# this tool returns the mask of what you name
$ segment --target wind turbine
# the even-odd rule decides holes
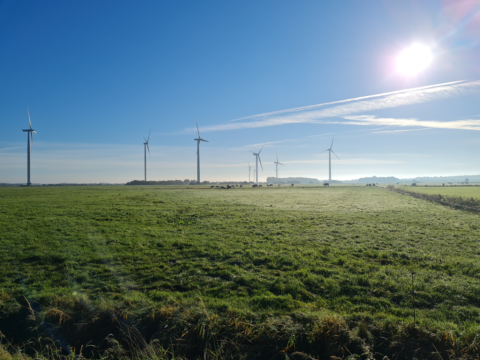
[[[256,178],[255,182],[258,183],[258,163],[260,160],[260,164],[263,172],[263,166],[261,162],[260,155],[260,154],[262,150],[265,145],[264,144],[258,153],[251,151],[256,158],[256,173],[255,178]]]
[[[248,162],[249,168],[249,182],[250,184],[250,180],[251,168],[252,168]]]
[[[150,156],[149,143],[149,139],[151,130],[150,129],[148,137],[146,140],[144,136],[145,143],[144,141],[144,171],[145,183],[147,180],[147,166],[146,153],[148,148],[149,157]]]
[[[200,146],[199,148],[200,142],[200,141],[209,142],[206,140],[202,139],[199,132],[198,123],[196,123],[197,125],[198,138],[193,140],[196,141],[197,141],[197,184],[201,183],[200,182],[200,156],[199,152]]]
[[[29,111],[28,107],[27,106],[27,110],[29,121],[29,123],[30,129],[23,129],[22,128],[23,132],[27,132],[27,141],[28,139],[27,146],[27,185],[31,185],[30,178],[30,140],[32,143],[32,153],[33,151],[33,133],[37,133],[32,127]]]
[[[331,182],[331,153],[332,153],[340,160],[337,155],[336,155],[332,149],[333,144],[334,140],[334,137],[333,137],[331,145],[328,149],[321,152],[320,154],[327,151],[329,152],[329,182]]]
[[[278,153],[276,154],[277,156],[277,161],[273,163],[276,164],[276,177],[278,180],[278,165],[280,165],[285,166],[285,165],[279,162],[278,159]]]

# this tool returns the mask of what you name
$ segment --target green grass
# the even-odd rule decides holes
[[[445,196],[457,196],[469,198],[480,199],[480,186],[449,186],[443,187],[439,186],[433,187],[425,187],[408,187],[408,190],[422,193],[430,195],[435,195],[439,194]]]
[[[449,338],[464,351],[480,332],[480,215],[455,210],[433,203],[377,188],[357,187],[290,187],[228,190],[170,187],[123,187],[0,188],[0,311],[4,320],[0,328],[13,342],[31,331],[11,326],[24,309],[26,297],[33,304],[39,304],[38,313],[56,323],[67,334],[74,321],[91,323],[98,314],[134,319],[148,331],[147,320],[163,318],[167,325],[181,318],[200,316],[225,318],[224,327],[241,318],[253,327],[259,324],[274,323],[295,332],[300,323],[320,324],[335,318],[354,336],[365,323],[371,331],[393,327],[406,329],[413,322],[411,272],[415,272],[417,323],[421,330]],[[480,188],[418,188],[414,191],[463,191],[480,194]],[[82,341],[94,340],[83,334]],[[278,331],[278,336],[288,336]]]

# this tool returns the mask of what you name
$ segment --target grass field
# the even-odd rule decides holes
[[[222,335],[220,328],[241,329],[238,344],[266,343],[267,354],[293,353],[301,350],[311,354],[326,354],[324,347],[342,340],[349,352],[366,351],[410,356],[407,342],[422,336],[443,349],[474,357],[480,353],[480,216],[377,188],[357,187],[296,187],[224,190],[195,188],[123,186],[113,187],[0,188],[0,330],[11,344],[35,335],[28,321],[18,322],[28,309],[27,300],[44,323],[40,330],[54,331],[68,343],[100,342],[120,320],[138,328],[147,339],[160,338],[164,348],[175,349],[189,358],[205,358],[194,351],[195,346],[204,346],[207,358],[220,358]],[[323,347],[313,348],[322,327],[348,337],[330,338],[325,331]],[[418,188],[414,191],[461,191],[480,194],[477,188]],[[415,301],[417,327],[412,330],[413,317],[411,272],[415,272]],[[175,340],[182,337],[196,344],[188,349]],[[239,354],[248,346],[237,348]],[[248,358],[255,358],[250,348]]]
[[[452,186],[442,187],[439,186],[435,187],[421,187],[408,187],[408,191],[414,191],[431,195],[439,194],[445,196],[457,196],[469,198],[480,199],[480,186],[466,186],[450,187]]]

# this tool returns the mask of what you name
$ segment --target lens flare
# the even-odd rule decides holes
[[[416,75],[422,71],[431,63],[432,59],[430,49],[426,46],[418,44],[414,44],[409,48],[403,51],[397,58],[396,66],[397,72],[407,76],[412,76]]]

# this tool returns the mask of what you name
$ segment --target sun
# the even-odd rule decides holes
[[[430,49],[426,46],[418,44],[414,44],[409,48],[405,50],[397,57],[396,66],[397,72],[407,76],[412,76],[416,75],[426,68],[430,64],[432,60]]]

